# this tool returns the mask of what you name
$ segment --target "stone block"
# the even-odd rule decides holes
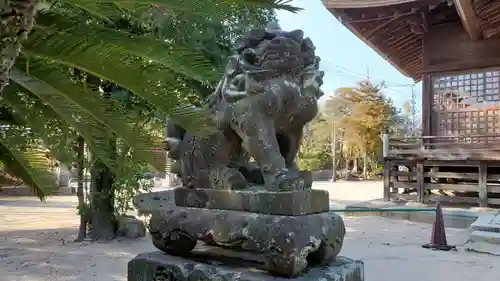
[[[469,239],[469,241],[474,242],[483,242],[487,243],[500,245],[500,233],[496,232],[492,232],[475,230],[471,232]]]
[[[146,228],[144,222],[134,217],[130,216],[117,216],[117,223],[118,227],[117,231],[117,235],[122,237],[131,238],[137,238],[144,237],[146,233]]]
[[[287,281],[291,279],[272,276],[260,269],[240,260],[234,260],[222,262],[214,260],[205,260],[201,262],[196,261],[196,257],[189,259],[171,256],[160,252],[141,253],[128,263],[128,281],[240,281]],[[357,261],[342,257],[338,257],[336,260],[326,265],[311,268],[305,273],[293,279],[295,281],[364,281],[364,265],[362,261]]]
[[[133,202],[134,207],[137,209],[140,215],[148,215],[157,210],[161,210],[165,207],[174,205],[174,194],[173,190],[166,190],[162,191],[145,193],[140,194],[134,197]]]
[[[497,214],[485,214],[480,216],[479,216],[475,222],[471,224],[472,231],[473,230],[477,230],[491,232],[500,232],[500,216]]]
[[[189,189],[183,187],[175,189],[175,203],[177,206],[201,208],[242,211],[265,214],[295,216],[326,212],[329,210],[329,196],[327,191],[321,190],[311,190],[311,189],[281,192],[275,192],[264,190],[230,190],[208,189]]]
[[[192,251],[196,246],[198,241],[202,241],[210,245],[219,246],[252,253],[258,253],[265,257],[267,270],[278,275],[295,276],[303,272],[310,263],[322,263],[336,257],[341,250],[345,233],[345,228],[342,218],[337,214],[330,212],[300,216],[282,216],[235,211],[180,207],[175,206],[153,213],[149,226],[150,231],[155,247],[169,254],[184,256]]]

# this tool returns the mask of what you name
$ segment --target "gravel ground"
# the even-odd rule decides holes
[[[155,250],[148,237],[137,240],[120,240],[104,243],[72,243],[78,223],[75,208],[75,200],[71,197],[62,197],[50,198],[46,204],[24,198],[0,198],[0,277],[0,281],[52,281],[56,280],[107,281],[126,281],[126,263],[138,253]],[[365,263],[365,276],[368,281],[422,281],[461,280],[490,281],[500,276],[500,266],[494,269],[493,264],[500,261],[499,257],[464,251],[461,246],[468,236],[468,230],[447,229],[448,242],[458,246],[458,251],[442,252],[424,249],[420,246],[430,241],[431,225],[407,222],[377,217],[345,218],[348,233],[341,254],[354,259],[362,259]],[[372,199],[380,193],[380,183],[318,183],[315,187],[330,190],[332,206],[341,207],[352,202]]]

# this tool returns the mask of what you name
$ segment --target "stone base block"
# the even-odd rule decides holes
[[[321,190],[311,190],[311,189],[281,192],[274,192],[266,190],[230,190],[208,189],[189,189],[183,187],[175,189],[175,203],[177,206],[201,208],[242,211],[265,214],[295,216],[326,212],[329,210],[329,195],[327,191]]]
[[[288,280],[305,281],[364,281],[364,265],[362,261],[355,261],[344,257],[340,257],[328,264],[320,267],[314,267],[310,268],[302,275],[293,279],[276,277],[270,275],[256,266],[236,260],[227,261],[223,262],[203,259],[199,257],[185,258],[171,256],[161,252],[153,252],[149,253],[142,253],[137,256],[128,263],[128,281],[241,281],[284,281]]]
[[[256,253],[264,257],[267,270],[275,274],[287,276],[296,276],[312,264],[320,264],[335,258],[341,250],[345,233],[345,227],[342,219],[339,215],[329,212],[299,216],[282,216],[235,211],[180,207],[175,206],[153,213],[149,226],[154,246],[169,254],[183,256],[189,254],[197,245],[199,240],[209,245],[218,246],[245,252]]]
[[[156,211],[160,211],[170,206],[170,207],[175,206],[174,201],[174,190],[166,190],[164,191],[152,192],[140,194],[134,197],[133,202],[134,207],[142,214],[148,215]]]
[[[116,216],[117,224],[117,235],[121,237],[132,238],[138,238],[146,236],[146,228],[144,222],[132,216]]]

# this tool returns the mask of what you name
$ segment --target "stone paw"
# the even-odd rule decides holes
[[[295,178],[286,178],[279,183],[278,188],[281,191],[287,191],[300,190],[305,188],[305,182],[303,178],[299,177]]]
[[[233,174],[232,172],[226,179],[227,187],[232,190],[242,190],[248,188],[248,183],[246,179],[239,171],[235,170]]]
[[[276,179],[273,185],[272,184],[272,189],[276,189],[278,191],[286,191],[301,190],[307,188],[307,183],[305,179],[296,171],[292,170],[290,170],[280,174],[276,177]]]
[[[312,188],[312,184],[313,180],[312,173],[309,171],[298,171],[299,175],[304,179],[305,183],[305,188],[310,189]]]

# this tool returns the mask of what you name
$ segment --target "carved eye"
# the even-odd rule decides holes
[[[243,53],[242,56],[244,60],[245,61],[252,65],[256,64],[257,61],[257,57],[255,52],[254,51],[250,49],[246,49]]]

